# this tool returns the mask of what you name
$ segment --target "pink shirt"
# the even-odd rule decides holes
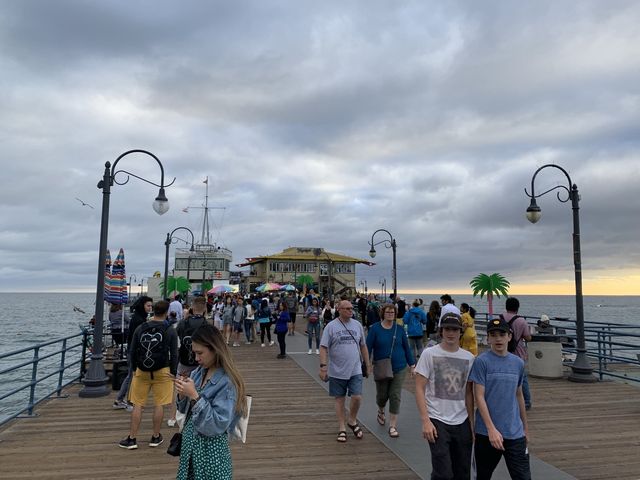
[[[523,337],[525,336],[529,336],[530,332],[528,324],[524,318],[520,317],[515,320],[512,324],[511,327],[514,333],[515,338],[519,339],[516,349],[514,353],[516,355],[525,361],[528,361],[528,356],[527,351]],[[508,322],[517,314],[513,313],[506,312],[502,314],[505,320]]]

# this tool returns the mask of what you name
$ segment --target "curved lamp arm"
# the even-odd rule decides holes
[[[560,196],[561,191],[557,193],[557,197],[560,202],[564,203],[570,200],[579,199],[577,186],[573,184],[570,176],[564,168],[554,164],[546,164],[536,170],[531,181],[531,195],[525,187],[525,193],[531,200],[530,205],[526,211],[526,218],[532,223],[537,223],[541,217],[541,209],[537,204],[536,199],[543,196],[552,191],[560,189],[565,191],[567,195],[566,199]],[[541,193],[536,196],[535,191],[535,180],[538,174],[544,169],[549,167],[556,168],[562,172],[566,177],[568,181],[568,187],[563,185],[558,185],[547,190]]]

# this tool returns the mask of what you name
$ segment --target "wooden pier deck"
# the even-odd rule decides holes
[[[232,349],[254,398],[247,445],[233,444],[234,479],[324,479],[338,476],[353,479],[415,479],[428,474],[417,475],[390,449],[367,430],[363,441],[356,441],[351,434],[346,445],[338,444],[335,439],[337,429],[333,401],[313,378],[291,358],[284,360],[276,360],[277,346],[260,348],[259,344]],[[118,448],[116,443],[127,434],[129,419],[127,412],[110,408],[115,395],[96,399],[85,399],[77,397],[78,385],[68,389],[69,397],[51,400],[38,409],[39,417],[13,421],[0,431],[0,479],[56,479],[113,478],[174,479],[178,460],[165,454],[167,441],[175,430],[163,425],[164,445],[154,449],[146,446],[150,435],[150,410],[145,413],[138,438],[139,450],[129,451]],[[532,454],[579,479],[640,480],[640,388],[615,382],[577,384],[562,380],[546,380],[531,378],[534,406],[529,415]],[[402,402],[413,402],[413,383],[408,379]]]

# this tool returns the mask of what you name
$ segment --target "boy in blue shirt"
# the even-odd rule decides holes
[[[489,321],[487,326],[488,340],[491,349],[477,357],[473,365],[469,380],[474,382],[474,397],[478,411],[475,424],[475,456],[477,472],[477,480],[489,480],[503,455],[511,477],[515,480],[531,480],[527,440],[527,420],[522,385],[524,373],[524,363],[522,359],[508,352],[507,347],[511,334],[508,323],[504,319],[498,318]]]

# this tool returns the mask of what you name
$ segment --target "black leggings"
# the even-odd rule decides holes
[[[280,353],[281,355],[285,355],[286,348],[286,344],[285,339],[287,334],[287,330],[283,332],[276,332],[277,336],[278,342],[280,349]]]
[[[265,331],[269,342],[271,342],[271,338],[270,325],[269,323],[261,323],[260,325],[260,329],[261,343],[264,344],[265,336]]]

